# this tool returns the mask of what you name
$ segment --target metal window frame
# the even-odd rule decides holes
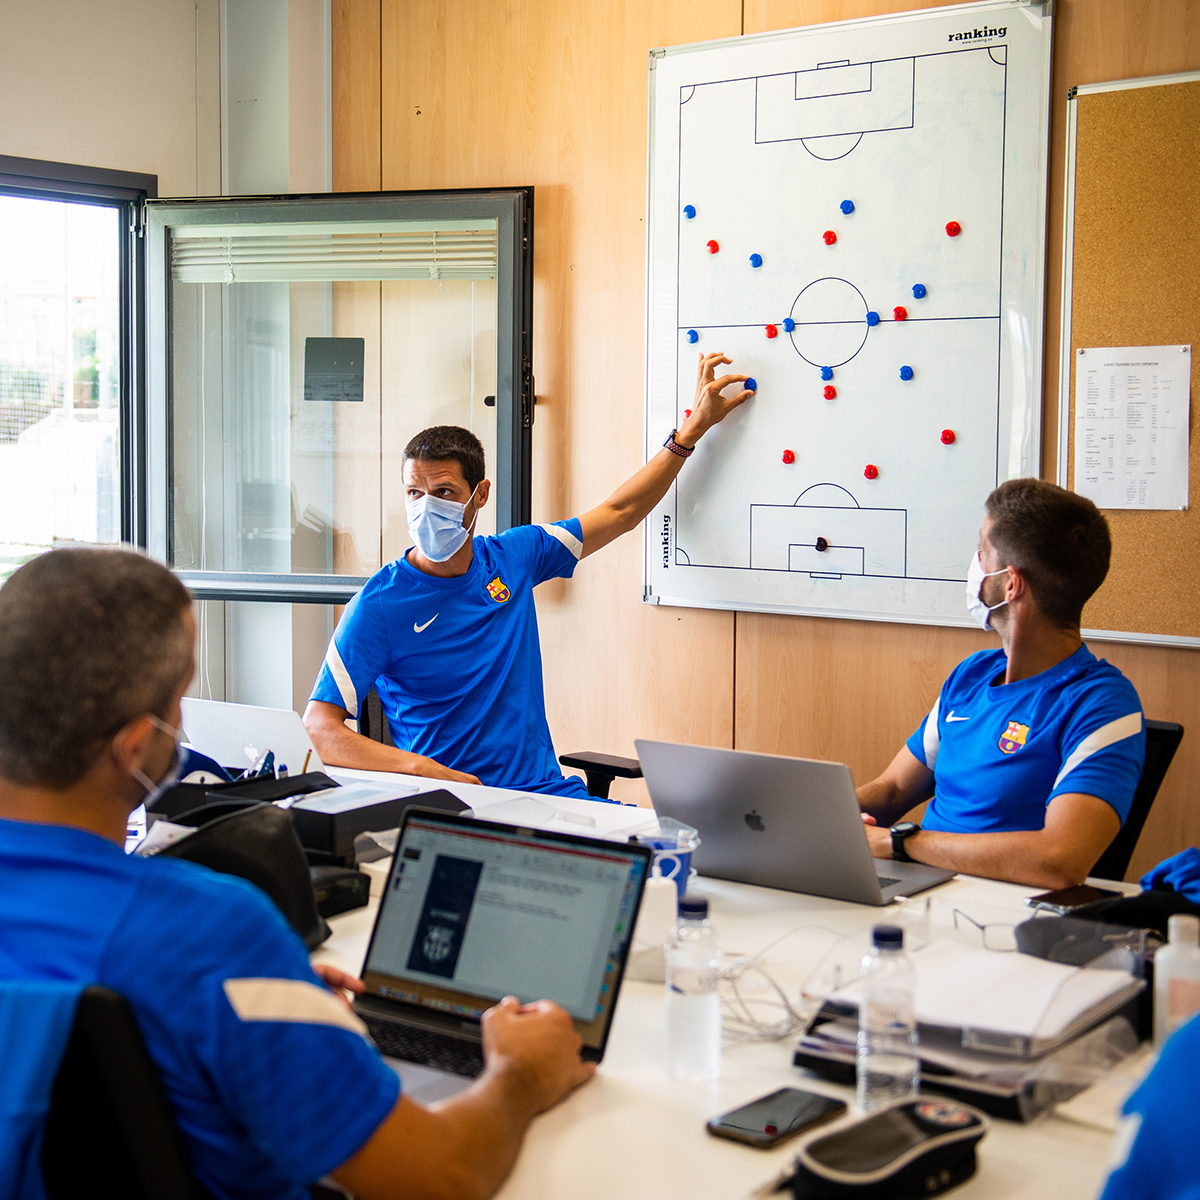
[[[144,297],[145,279],[145,245],[142,215],[146,201],[157,196],[158,180],[156,175],[0,155],[0,193],[42,200],[100,205],[119,209],[119,288],[120,386],[119,390],[120,526],[122,542],[147,547],[145,473],[146,400],[145,369],[146,330]]]
[[[170,565],[170,337],[169,276],[171,227],[179,225],[402,219],[423,220],[496,219],[498,230],[497,301],[496,462],[497,532],[531,521],[531,463],[534,392],[532,361],[534,187],[381,192],[152,200],[146,204],[146,301],[148,338],[146,424],[147,549]],[[178,571],[178,575],[198,599],[334,604],[347,602],[365,582],[365,577],[212,571]]]

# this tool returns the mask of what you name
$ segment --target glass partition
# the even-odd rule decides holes
[[[168,560],[200,598],[326,602],[347,600],[367,576],[408,548],[401,470],[402,451],[410,436],[432,423],[465,425],[482,440],[496,489],[476,528],[486,534],[528,519],[529,435],[532,413],[529,337],[531,190],[501,193],[305,198],[294,201],[163,202],[149,205],[150,328],[149,433],[150,549]]]

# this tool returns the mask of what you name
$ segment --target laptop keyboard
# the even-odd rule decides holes
[[[481,1044],[419,1028],[382,1020],[360,1012],[373,1039],[383,1055],[440,1069],[469,1078],[476,1078],[485,1069]]]

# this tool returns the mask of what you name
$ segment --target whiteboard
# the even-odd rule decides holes
[[[705,437],[647,523],[643,598],[649,603],[957,625],[969,625],[962,592],[988,493],[1000,480],[1038,474],[1051,22],[1041,5],[1009,0],[819,26],[651,52],[650,82],[647,387],[647,453],[653,455],[693,402],[698,353],[721,350],[758,383],[755,397]]]

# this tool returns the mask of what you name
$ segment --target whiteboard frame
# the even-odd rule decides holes
[[[1079,85],[1070,89],[1068,95],[1065,165],[1061,312],[1060,317],[1060,352],[1058,394],[1058,441],[1056,457],[1056,483],[1063,488],[1068,488],[1071,409],[1070,384],[1073,364],[1072,319],[1075,188],[1077,153],[1077,97],[1106,92],[1196,82],[1200,82],[1200,71]],[[1200,649],[1200,637],[1084,629],[1082,633],[1085,641],[1090,640],[1194,649]]]
[[[1045,356],[1047,245],[1049,204],[1050,126],[1052,112],[1054,0],[974,0],[968,3],[830,22],[651,49],[648,53],[647,152],[650,161],[656,139],[655,71],[658,61],[666,57],[721,47],[743,46],[817,28],[827,30],[885,25],[911,17],[960,15],[969,20],[972,14],[1008,9],[1037,11],[1042,18],[1051,22],[1043,69],[1045,74],[1044,111],[1040,117],[1043,138],[1038,183],[1041,199],[1041,218],[1037,232],[1037,266],[1041,283],[1036,311],[1031,314],[1031,352],[1035,361],[1032,376],[1029,458],[1035,474],[1041,461],[1045,400],[1043,382]],[[651,536],[650,521],[643,521],[643,603],[672,607],[700,608],[721,611],[739,611],[973,629],[977,625],[964,610],[962,616],[844,610],[798,605],[782,608],[774,604],[706,599],[703,603],[660,596],[651,589],[647,576]],[[653,214],[653,173],[648,164],[646,191],[646,259],[644,397],[644,441],[648,458],[652,452],[650,400],[653,344],[650,334],[653,297],[651,286],[654,249]]]

